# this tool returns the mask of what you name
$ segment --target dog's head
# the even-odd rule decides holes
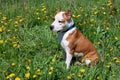
[[[71,14],[70,10],[64,11],[66,12],[62,11],[61,10],[60,8],[54,18],[54,20],[50,27],[50,29],[56,32],[64,31],[72,25],[74,24],[73,20],[71,18]]]

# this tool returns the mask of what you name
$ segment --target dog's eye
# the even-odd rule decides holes
[[[59,23],[63,23],[63,21],[59,21]]]

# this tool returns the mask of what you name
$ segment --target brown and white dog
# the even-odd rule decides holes
[[[68,70],[73,56],[78,57],[82,57],[82,61],[83,59],[84,61],[87,65],[96,65],[99,60],[99,56],[93,44],[78,30],[75,26],[73,19],[71,18],[71,14],[69,10],[65,11],[67,12],[61,11],[61,10],[60,8],[54,18],[54,22],[51,24],[50,29],[53,31],[58,32],[58,37],[61,44],[61,45],[65,51],[66,53],[66,60],[67,68]]]

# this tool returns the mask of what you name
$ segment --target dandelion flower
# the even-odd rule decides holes
[[[22,80],[18,77],[16,77],[15,80]]]
[[[3,17],[2,20],[2,21],[6,21],[7,19],[7,17]]]
[[[11,30],[7,30],[8,33],[12,31]]]
[[[116,35],[115,38],[116,42],[118,39],[118,37]]]
[[[0,44],[1,44],[5,41],[2,40],[0,40]]]
[[[110,48],[110,51],[114,50],[112,49],[114,48]]]
[[[40,17],[36,18],[39,20],[40,20]]]
[[[39,69],[37,69],[37,74],[40,75],[41,70]]]
[[[14,72],[13,74],[12,72],[11,74],[7,76],[7,78],[11,78],[15,76]]]
[[[36,78],[38,76],[34,74],[33,77],[34,78]]]
[[[30,70],[30,67],[28,66],[25,68],[28,70]]]
[[[81,78],[81,76],[82,75],[78,74],[78,77]]]
[[[53,58],[52,60],[53,64],[55,62],[55,58]]]
[[[53,74],[51,73],[53,72],[48,72],[49,75]]]
[[[100,78],[98,75],[96,79],[99,80]]]
[[[54,68],[52,66],[48,69],[50,70],[53,70]]]
[[[15,63],[12,63],[11,66],[15,66]]]
[[[67,79],[71,79],[71,76],[67,76]]]
[[[107,65],[106,68],[110,68],[110,65]]]
[[[80,72],[83,73],[85,72],[85,69],[80,69]]]
[[[106,30],[110,30],[110,28],[108,27],[106,27]]]
[[[30,77],[30,73],[29,72],[25,74],[25,77],[28,78]]]
[[[3,32],[3,30],[1,26],[0,28],[0,32]]]

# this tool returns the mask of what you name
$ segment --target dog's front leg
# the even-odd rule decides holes
[[[66,61],[67,69],[69,69],[70,65],[73,55],[71,55],[71,54],[67,52],[66,57]]]

